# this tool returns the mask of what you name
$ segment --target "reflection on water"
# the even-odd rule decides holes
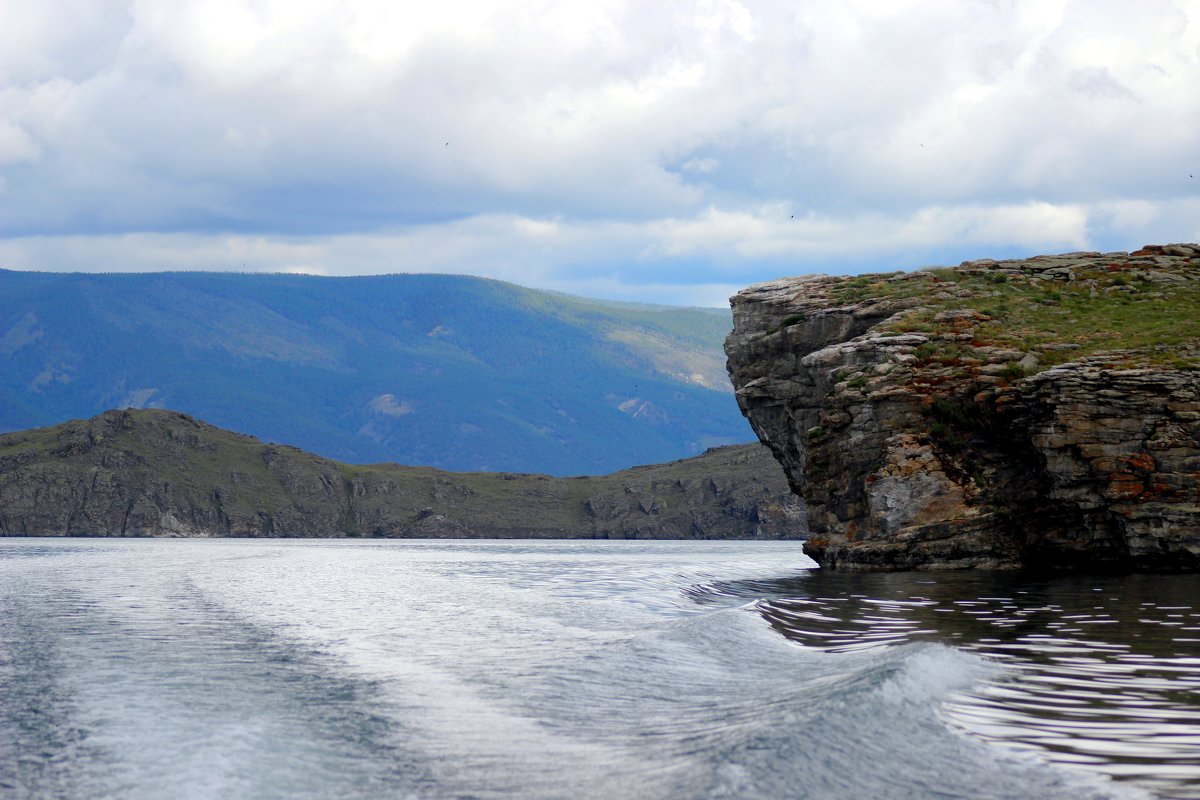
[[[768,599],[759,600],[756,607],[773,628],[806,649],[831,652],[861,651],[923,639],[947,642],[1005,664],[1006,670],[968,691],[954,694],[942,709],[949,723],[983,739],[1038,752],[1055,762],[1081,766],[1146,787],[1164,797],[1200,798],[1200,604],[1196,600],[1197,576],[1076,577],[1030,580],[1004,575],[944,574],[843,574],[814,571],[802,577],[775,583]],[[761,582],[725,590],[762,597],[768,587]]]

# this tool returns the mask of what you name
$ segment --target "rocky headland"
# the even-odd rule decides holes
[[[845,569],[1038,568],[1193,570],[1200,564],[1200,245],[1147,246],[1133,253],[1075,253],[1018,260],[965,262],[960,267],[848,277],[808,276],[754,285],[732,298],[735,326],[725,345],[739,405],[806,503],[811,536],[805,550],[824,566]]]
[[[459,473],[390,464],[353,466],[218,428],[180,413],[150,409],[109,411],[88,420],[0,435],[0,536],[343,537],[468,538],[802,538],[802,507],[770,453],[759,444],[715,448],[697,457],[594,477],[564,478],[516,473]]]

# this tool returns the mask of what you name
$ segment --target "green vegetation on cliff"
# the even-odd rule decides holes
[[[973,261],[956,268],[939,268],[904,274],[864,276],[843,280],[829,294],[834,304],[912,302],[917,308],[878,327],[880,332],[918,332],[936,337],[961,333],[961,319],[945,312],[966,309],[978,312],[970,339],[958,346],[928,347],[919,354],[950,362],[969,347],[986,344],[1037,353],[1037,364],[1010,372],[1010,377],[1021,377],[1056,364],[1101,352],[1114,352],[1113,365],[1161,364],[1184,369],[1200,369],[1196,346],[1200,339],[1200,278],[1195,267],[1180,259],[1187,246],[1150,246],[1134,253],[1047,255],[1024,261]]]

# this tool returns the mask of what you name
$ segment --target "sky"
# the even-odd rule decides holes
[[[882,271],[1051,252],[1133,250],[1144,244],[1200,240],[1200,0],[699,0],[695,2],[399,0],[0,0],[0,268],[64,271],[235,270],[343,275],[422,271],[473,274],[592,297],[714,307],[750,283],[796,274]]]

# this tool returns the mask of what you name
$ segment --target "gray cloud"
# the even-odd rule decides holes
[[[3,169],[0,265],[34,269],[295,269],[340,274],[405,270],[484,274],[548,288],[661,301],[718,302],[730,288],[790,271],[850,271],[1055,249],[1135,247],[1147,241],[1200,239],[1197,180],[1200,169],[1200,14],[1193,3],[1072,1],[983,3],[742,2],[552,4],[535,12],[520,3],[352,4],[266,0],[155,0],[148,2],[11,3],[0,43],[0,165]]]

